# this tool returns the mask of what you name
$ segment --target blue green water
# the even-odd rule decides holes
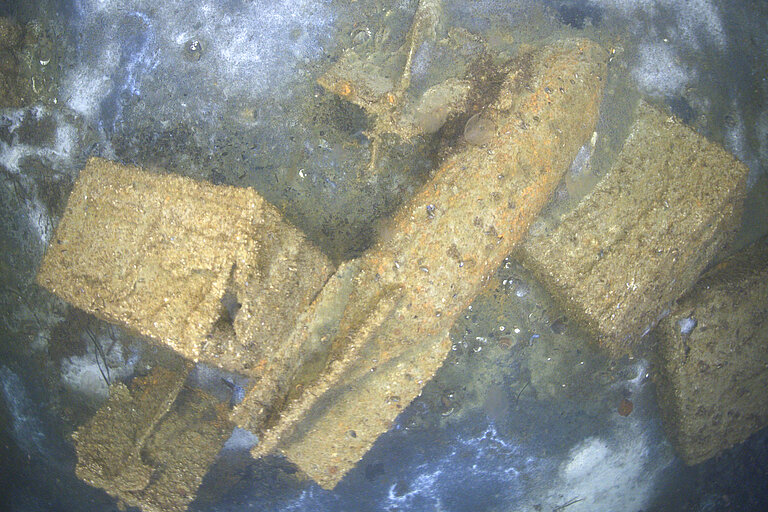
[[[34,284],[35,273],[77,175],[88,156],[98,156],[223,184],[254,187],[337,262],[359,255],[377,239],[387,218],[426,181],[453,139],[447,132],[408,141],[387,140],[378,173],[366,172],[373,145],[367,112],[323,90],[316,81],[346,49],[394,55],[405,40],[417,2],[246,0],[151,1],[141,0],[4,2],[0,14],[22,27],[19,41],[0,44],[4,94],[0,110],[1,256],[0,277],[0,508],[12,511],[117,509],[115,499],[77,479],[71,433],[89,419],[106,398],[105,369],[110,381],[127,379],[148,366],[174,359],[161,348],[75,311]],[[690,468],[682,464],[664,435],[653,389],[654,368],[641,351],[635,359],[612,360],[564,315],[531,277],[511,260],[490,279],[490,285],[452,329],[453,350],[442,369],[334,491],[322,490],[278,456],[252,461],[247,450],[257,439],[237,430],[208,473],[190,510],[471,511],[760,510],[768,501],[763,487],[768,467],[768,435],[763,431],[714,460]],[[768,8],[764,2],[644,0],[545,1],[445,0],[435,35],[420,45],[414,57],[412,84],[419,91],[467,71],[481,50],[501,62],[528,45],[576,34],[596,39],[612,53],[594,151],[576,164],[539,223],[553,223],[587,193],[611,165],[631,125],[633,108],[641,97],[661,106],[741,159],[750,169],[743,227],[737,237],[737,247],[768,233],[768,32]],[[200,367],[189,385],[205,387],[226,403],[232,392],[215,370]],[[627,396],[635,406],[630,416],[619,416],[616,406]],[[99,335],[91,341],[84,325]]]

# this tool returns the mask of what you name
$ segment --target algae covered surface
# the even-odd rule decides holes
[[[730,241],[739,225],[749,168],[721,148],[683,125],[679,120],[644,103],[638,106],[637,119],[613,167],[572,213],[564,217],[557,229],[528,238],[519,256],[549,288],[570,316],[582,322],[600,342],[614,352],[626,351],[643,336],[647,335],[667,313],[670,305],[690,287]]]
[[[721,263],[703,276],[701,281],[679,302],[662,326],[661,372],[659,399],[665,418],[665,427],[680,449],[681,455],[688,464],[699,463],[746,439],[755,431],[764,427],[767,421],[764,389],[766,378],[765,334],[766,328],[766,265],[768,261],[768,241],[764,238]]]

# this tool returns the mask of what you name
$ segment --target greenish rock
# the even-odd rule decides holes
[[[60,51],[41,23],[32,21],[24,27],[7,18],[0,18],[0,107],[19,107],[39,102],[45,103],[54,102],[58,88]]]
[[[22,27],[9,18],[4,17],[0,17],[0,50],[18,47],[17,46],[21,43],[23,32]]]

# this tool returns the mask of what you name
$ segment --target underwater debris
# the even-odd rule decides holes
[[[107,359],[107,355],[104,351],[103,348],[96,338],[89,326],[85,326],[85,331],[92,342],[96,351],[95,354],[95,359],[98,368],[108,388],[111,384],[111,380],[110,371]],[[103,363],[105,370],[101,366]],[[101,361],[98,359],[101,358]]]
[[[750,435],[768,425],[768,353],[765,348],[768,337],[768,238],[763,238],[706,273],[690,292],[678,301],[669,317],[663,320],[659,327],[659,351],[660,367],[657,391],[664,426],[673,445],[686,464],[698,464],[747,439]],[[699,327],[681,333],[680,322],[691,317],[697,318]]]
[[[296,229],[281,218],[277,210],[251,189],[217,186],[173,175],[159,175],[93,157],[82,170],[69,199],[66,210],[37,274],[38,283],[72,304],[107,321],[119,323],[166,344],[186,358],[250,376],[259,371],[259,362],[270,357],[270,350],[276,349],[333,271],[332,263]],[[222,301],[229,291],[240,306],[231,322],[220,321],[230,315]]]
[[[180,371],[172,371],[157,366],[148,376],[134,379],[129,386],[117,382],[110,388],[110,397],[91,420],[73,435],[78,461],[75,471],[78,477],[91,485],[101,488],[125,505],[141,507],[143,511],[173,512],[186,510],[210,465],[232,431],[233,425],[227,421],[227,406],[199,390],[182,390],[191,366],[187,366]]]
[[[325,363],[304,375],[313,377],[281,401],[255,389],[235,411],[235,419],[241,427],[263,432],[253,454],[260,457],[277,449],[323,487],[332,488],[352,468],[380,435],[389,429],[396,416],[416,397],[450,352],[449,328],[484,286],[484,277],[495,270],[525,234],[563,176],[576,153],[593,132],[602,91],[606,54],[597,44],[586,40],[563,40],[529,54],[531,74],[523,77],[518,69],[508,75],[497,100],[484,113],[498,128],[495,137],[484,147],[470,145],[448,158],[422,190],[400,209],[391,223],[392,236],[373,247],[361,258],[338,270],[351,285],[338,285],[339,295],[323,290],[307,323],[299,327],[289,343],[325,347],[319,356]],[[316,333],[315,323],[328,321],[320,313],[326,301],[345,305],[336,331],[324,343]],[[546,93],[564,79],[570,86],[557,94]],[[519,119],[525,119],[530,127],[522,130]],[[343,280],[331,277],[329,285]],[[352,429],[357,435],[351,439],[347,433]],[[432,216],[424,214],[432,204]],[[523,81],[530,90],[518,86]]]
[[[496,127],[494,123],[479,113],[472,116],[466,123],[463,134],[466,141],[471,144],[481,146],[489,142],[494,138]]]
[[[628,416],[632,413],[634,406],[632,402],[626,398],[623,398],[619,403],[617,407],[617,411],[619,415],[624,417]]]
[[[570,500],[561,505],[557,506],[552,509],[553,512],[557,512],[579,502],[584,501],[584,498],[578,498],[578,497]]]
[[[175,176],[154,176],[139,169],[91,158],[77,181],[65,213],[39,271],[38,282],[75,305],[108,320],[119,322],[161,341],[187,358],[251,377],[252,387],[230,413],[231,421],[259,436],[254,457],[280,451],[323,487],[332,488],[352,468],[437,371],[450,351],[449,331],[454,321],[482,289],[487,278],[522,239],[562,178],[579,149],[593,133],[602,94],[607,55],[596,43],[581,39],[568,39],[524,53],[525,65],[513,66],[494,101],[482,114],[496,128],[484,146],[466,145],[447,159],[424,188],[398,211],[391,223],[391,234],[358,259],[341,264],[334,275],[331,263],[253,190],[199,183]],[[100,481],[117,493],[146,488],[150,470],[138,465],[126,483]],[[129,393],[115,383],[116,397]],[[98,482],[96,469],[84,477]]]
[[[577,321],[614,354],[626,352],[660,320],[666,308],[689,288],[739,227],[748,168],[725,150],[668,115],[642,102],[638,108],[638,118],[613,167],[592,192],[551,232],[532,236],[521,246],[518,256],[562,306],[568,317]]]
[[[245,395],[245,389],[241,386],[237,384],[230,378],[223,378],[222,376],[221,380],[230,390],[232,394],[230,400],[230,407],[233,407],[240,403],[244,399]]]
[[[436,133],[451,115],[464,110],[470,90],[470,81],[450,78],[427,89],[414,102],[409,102],[407,93],[411,85],[413,62],[414,56],[423,43],[435,39],[442,8],[442,0],[420,0],[404,44],[394,53],[379,51],[363,54],[355,47],[347,49],[339,60],[318,79],[318,83],[327,90],[360,107],[374,117],[373,126],[364,133],[372,142],[369,170],[375,170],[379,159],[383,137],[387,134],[394,134],[407,141],[418,135]],[[400,69],[393,69],[393,62],[400,62],[399,57],[406,60]]]

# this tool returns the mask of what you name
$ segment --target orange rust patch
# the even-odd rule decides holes
[[[354,90],[352,86],[349,82],[342,82],[341,84],[340,82],[338,89],[338,93],[339,95],[347,97],[352,95],[354,91]]]

